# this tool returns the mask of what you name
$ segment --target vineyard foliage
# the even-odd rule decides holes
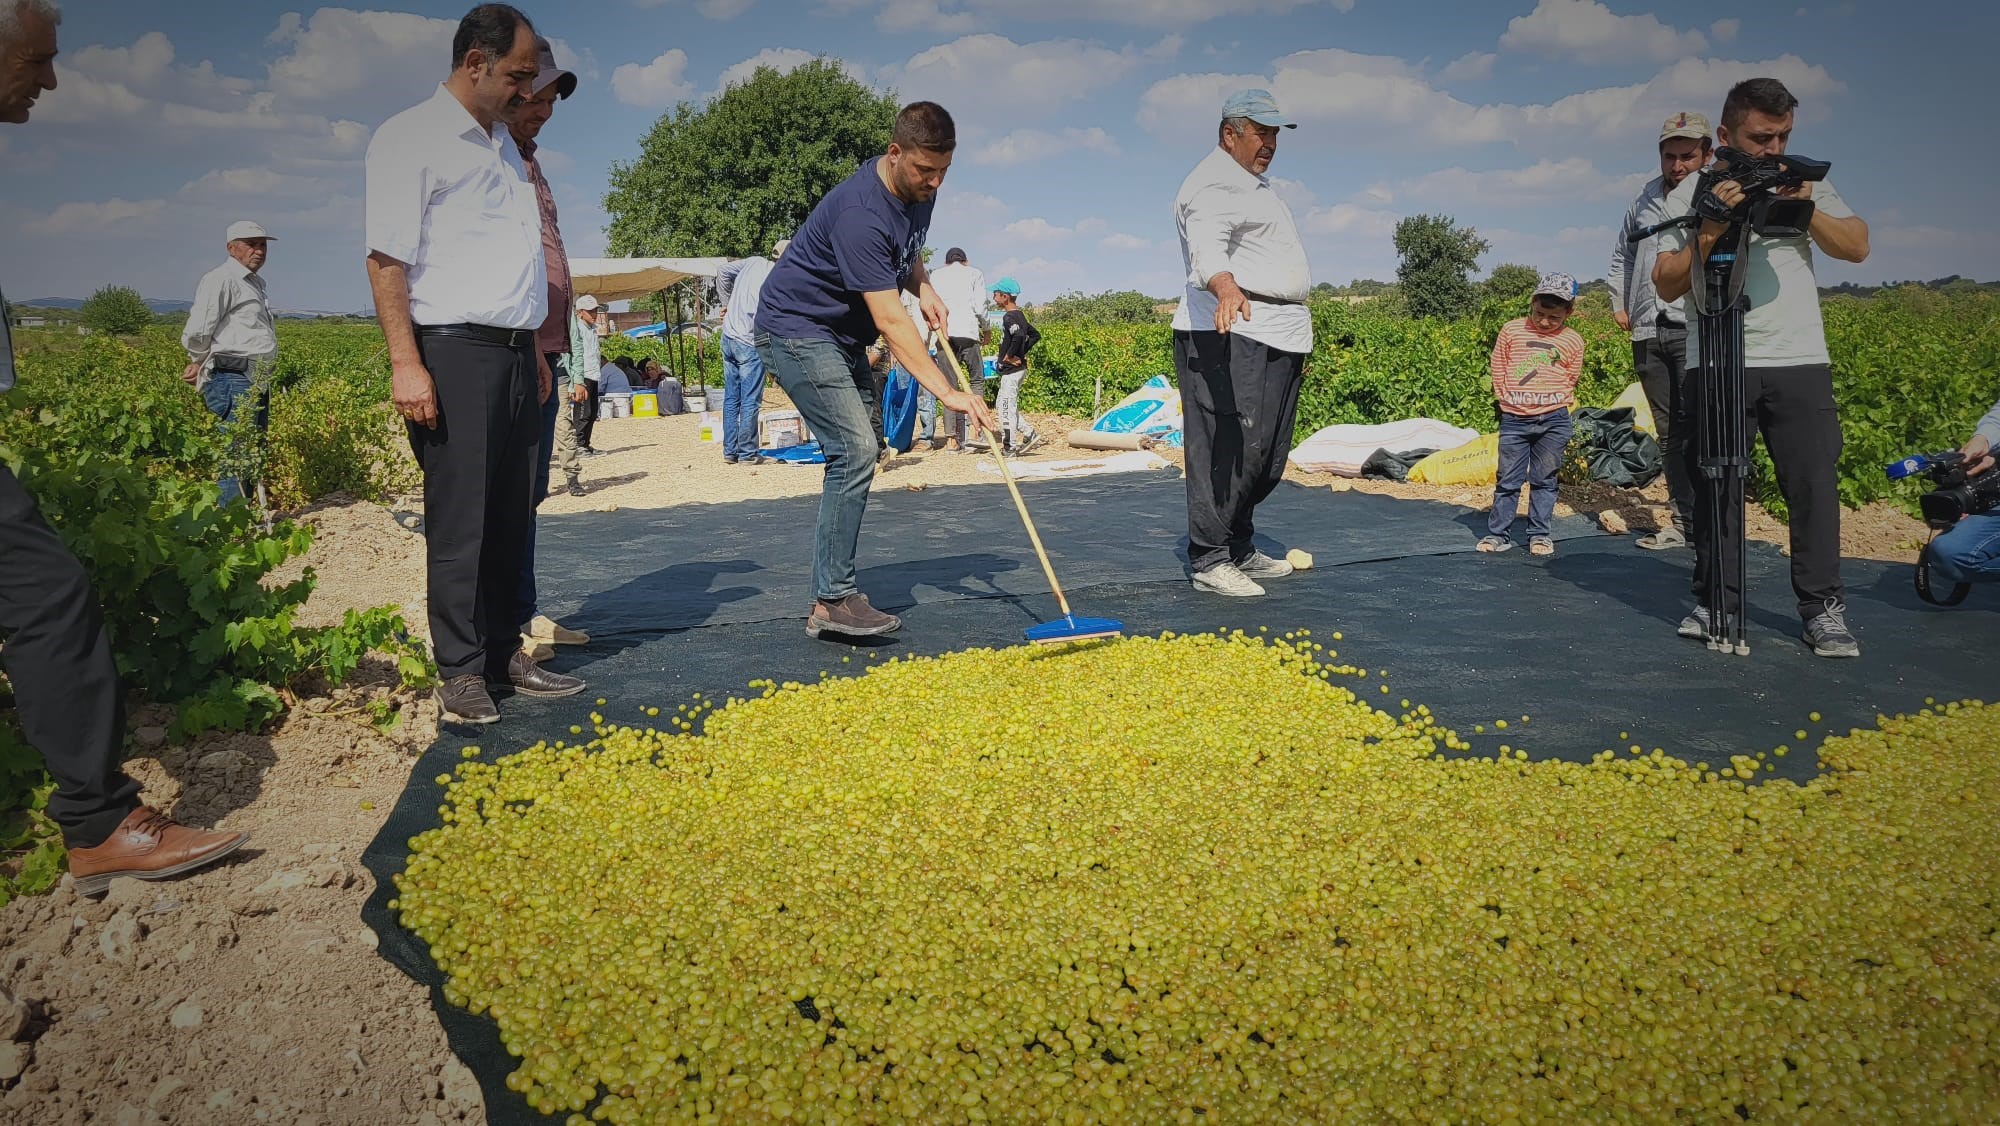
[[[393,661],[404,684],[418,687],[431,677],[430,662],[393,609],[350,611],[339,626],[301,628],[293,620],[315,585],[312,574],[280,584],[269,576],[310,546],[311,531],[282,521],[265,531],[250,505],[218,506],[215,478],[230,445],[193,390],[177,377],[183,360],[168,331],[155,328],[137,341],[22,334],[19,388],[0,399],[0,458],[17,475],[45,518],[86,566],[105,618],[124,686],[140,698],[175,706],[171,734],[181,739],[207,729],[254,730],[282,712],[289,694],[315,679],[338,684],[372,652]],[[387,369],[369,358],[381,339],[370,328],[301,330],[288,328],[279,376],[291,385],[275,399],[269,461],[273,503],[294,506],[339,490],[375,495],[397,487],[408,476],[386,408]],[[41,810],[50,788],[39,759],[7,715],[0,725],[0,851],[13,855],[12,876],[0,868],[0,899],[45,888],[60,871],[60,844]]]
[[[1891,290],[1869,300],[1836,296],[1823,304],[1845,444],[1840,463],[1841,497],[1850,507],[1887,497],[1908,501],[1914,486],[1888,482],[1882,466],[1908,452],[1954,448],[1968,438],[1975,420],[2000,396],[2000,297],[1983,293],[1945,294],[1920,290]],[[1406,317],[1360,305],[1328,302],[1314,305],[1315,348],[1307,364],[1295,439],[1334,423],[1381,423],[1421,415],[1488,432],[1496,426],[1487,362],[1499,326],[1526,307],[1490,301],[1478,316],[1450,322]],[[1100,378],[1107,408],[1152,375],[1173,375],[1172,334],[1167,325],[1129,324],[1091,325],[1059,322],[1038,325],[1044,335],[1021,393],[1026,409],[1089,415]],[[1584,406],[1607,406],[1634,378],[1629,338],[1603,313],[1587,308],[1571,321],[1588,346],[1577,398]],[[1759,498],[1769,507],[1782,508],[1770,467],[1760,450]]]

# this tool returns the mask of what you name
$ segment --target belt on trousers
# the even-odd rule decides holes
[[[414,328],[418,336],[437,336],[461,338],[511,348],[522,348],[534,342],[537,329],[511,329],[471,323],[456,323],[441,325],[419,325]]]
[[[1305,302],[1295,299],[1275,297],[1246,290],[1242,290],[1243,295],[1250,299],[1261,303],[1273,305],[1301,305]]]
[[[211,372],[230,374],[250,374],[254,365],[254,361],[245,357],[222,356],[213,356],[210,362]]]

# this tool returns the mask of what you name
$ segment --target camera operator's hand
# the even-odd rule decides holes
[[[1710,190],[1716,200],[1733,213],[1744,201],[1746,196],[1739,182],[1731,180],[1718,183]],[[1711,218],[1705,218],[1701,230],[1701,235],[1712,241],[1720,238],[1728,229],[1728,224]]]
[[[1977,476],[1992,470],[1995,465],[1995,457],[1987,438],[1976,435],[1959,450],[1966,459],[1965,469],[1968,477]]]
[[[1812,196],[1813,182],[1804,182],[1799,184],[1782,186],[1774,190],[1774,194],[1782,198],[1798,200],[1810,200]]]

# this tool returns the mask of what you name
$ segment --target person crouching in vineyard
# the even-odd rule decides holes
[[[1024,455],[1040,441],[1040,436],[1019,412],[1019,393],[1027,372],[1027,354],[1040,341],[1040,334],[1027,320],[1019,305],[1020,285],[1011,277],[1002,277],[993,287],[992,300],[1004,313],[1001,341],[995,367],[1001,381],[996,408],[1000,422],[1005,453],[1010,456]]]
[[[55,782],[45,810],[63,834],[76,893],[93,896],[105,892],[114,877],[160,879],[183,874],[219,860],[247,843],[248,834],[185,827],[139,801],[140,784],[119,769],[125,733],[124,698],[102,613],[84,567],[45,520],[10,468],[0,463],[0,654],[13,690],[19,725]],[[25,124],[40,94],[58,87],[54,66],[60,10],[54,0],[0,0],[0,123]],[[0,394],[12,389],[16,377],[8,318],[0,315]]]
[[[1544,274],[1534,291],[1529,315],[1512,320],[1501,328],[1490,360],[1490,373],[1499,411],[1499,447],[1495,490],[1489,517],[1489,534],[1477,543],[1479,552],[1504,552],[1514,546],[1509,534],[1519,508],[1519,495],[1524,482],[1530,487],[1528,540],[1530,553],[1541,557],[1555,554],[1550,525],[1558,493],[1557,474],[1574,426],[1571,415],[1575,389],[1582,372],[1585,342],[1568,324],[1578,287],[1570,274]]]

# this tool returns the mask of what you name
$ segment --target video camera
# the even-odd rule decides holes
[[[1912,455],[1886,467],[1886,475],[1893,480],[1902,480],[1922,472],[1931,477],[1933,488],[1919,498],[1920,511],[1927,525],[1937,532],[1948,531],[1966,516],[1986,514],[2000,508],[2000,470],[1990,470],[1974,476],[1967,476],[1967,458],[1960,451],[1946,451],[1941,453]],[[1927,546],[1919,558],[1914,578],[1915,590],[1924,601],[1941,606],[1956,606],[1969,594],[1970,584],[1959,583],[1943,598],[1934,593],[1931,580],[1929,551]]]
[[[1984,514],[2000,508],[2000,471],[1989,471],[1969,478],[1967,474],[1967,457],[1958,451],[1947,451],[1942,453],[1913,455],[1886,467],[1886,475],[1893,480],[1905,479],[1921,472],[1930,475],[1933,489],[1918,499],[1924,521],[1931,527],[1941,531],[1950,529],[1965,516]]]
[[[1825,180],[1832,164],[1794,155],[1752,157],[1728,146],[1717,148],[1713,165],[1704,172],[1694,208],[1701,217],[1723,223],[1746,223],[1759,235],[1768,239],[1805,237],[1816,208],[1811,200],[1777,196],[1776,191]],[[1714,185],[1728,181],[1736,181],[1746,198],[1732,210],[1713,193]]]

